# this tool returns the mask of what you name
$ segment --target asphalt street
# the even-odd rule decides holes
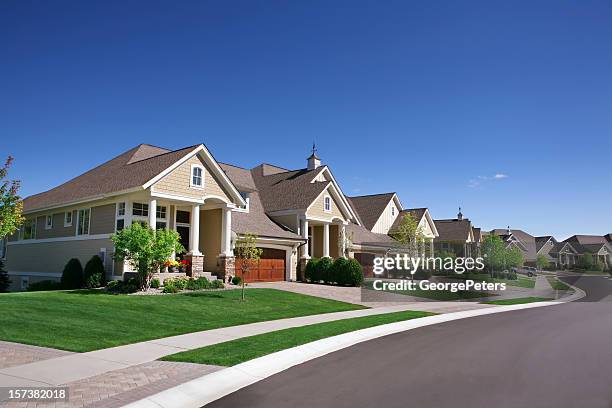
[[[588,295],[582,301],[458,320],[388,336],[356,345],[294,367],[229,395],[208,405],[212,407],[260,407],[321,408],[362,407],[436,407],[530,407],[612,407],[612,280],[604,277],[578,277],[567,276],[563,279],[585,290]]]

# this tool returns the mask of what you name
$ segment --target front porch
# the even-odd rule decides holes
[[[300,233],[304,239],[307,239],[307,244],[302,246],[302,251],[301,258],[305,259],[326,257],[337,258],[346,256],[346,239],[345,222],[340,220],[324,221],[306,218],[303,218],[300,223]]]

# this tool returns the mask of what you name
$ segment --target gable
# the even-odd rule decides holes
[[[377,233],[383,234],[387,234],[397,218],[400,212],[400,208],[397,202],[394,198],[394,195],[390,201],[387,204],[382,211],[378,219],[372,228],[372,232]]]
[[[330,190],[329,186],[318,196],[308,208],[306,212],[306,217],[321,218],[326,219],[339,218],[343,220],[341,221],[346,221],[347,217],[342,211],[341,208],[342,208],[335,196]],[[325,211],[324,206],[325,197],[330,197],[332,204],[331,211]]]
[[[203,161],[199,155],[194,155],[151,186],[153,192],[161,193],[176,196],[197,199],[203,199],[207,196],[212,196],[219,197],[227,202],[232,202],[230,196],[221,185],[217,178],[212,172],[210,167]],[[204,168],[203,178],[204,182],[203,189],[191,187],[191,182],[192,166],[200,166]]]

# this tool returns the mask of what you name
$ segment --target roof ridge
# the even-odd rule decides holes
[[[129,166],[133,164],[140,163],[147,160],[158,158],[165,155],[174,153],[179,152],[183,150],[191,149],[201,145],[202,144],[197,144],[195,145],[186,147],[174,150],[170,150],[160,154],[135,161],[130,163],[129,161],[125,164]]]
[[[349,198],[353,198],[370,197],[375,196],[392,195],[397,193],[395,192],[388,192],[384,193],[378,193],[370,194],[355,196],[346,196]]]

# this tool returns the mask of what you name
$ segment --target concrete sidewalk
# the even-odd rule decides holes
[[[420,302],[376,308],[323,314],[261,322],[197,332],[84,353],[76,353],[27,364],[0,369],[0,386],[34,386],[61,385],[117,370],[153,361],[171,354],[250,336],[283,329],[344,319],[410,310],[430,311],[440,313],[484,308],[493,306],[474,303],[440,302]]]

